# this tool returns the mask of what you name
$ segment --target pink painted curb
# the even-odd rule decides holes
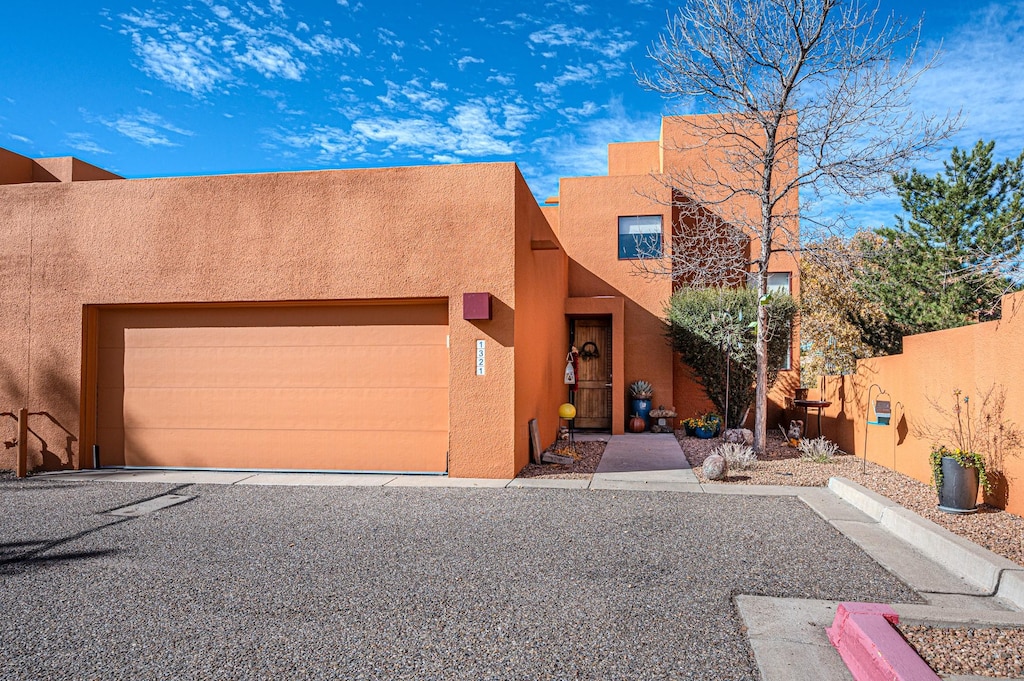
[[[939,677],[920,657],[893,626],[899,621],[898,614],[887,605],[871,603],[843,602],[838,607],[832,626],[826,628],[829,640],[838,651],[856,681],[939,681]]]

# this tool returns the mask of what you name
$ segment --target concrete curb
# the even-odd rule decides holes
[[[903,637],[893,627],[899,620],[898,614],[887,605],[871,603],[845,602],[839,604],[833,625],[826,629],[830,642],[838,651],[856,681],[871,681],[887,679],[898,681],[940,681],[938,677]]]
[[[830,478],[828,487],[841,498],[876,520],[883,528],[962,579],[1010,603],[1018,609],[1024,609],[1024,568],[1007,559],[977,545],[906,509],[892,501],[852,481],[842,478]]]

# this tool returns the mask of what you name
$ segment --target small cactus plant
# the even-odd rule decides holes
[[[799,441],[798,447],[802,459],[812,461],[818,463],[830,463],[839,451],[839,446],[824,437],[819,437],[814,439],[809,439],[805,438]]]
[[[634,381],[630,386],[630,394],[633,399],[638,399],[645,400],[650,399],[653,395],[653,387],[651,383],[643,380]]]
[[[757,461],[757,457],[752,447],[743,444],[735,443],[726,443],[717,447],[714,451],[714,453],[722,456],[730,469],[746,470],[752,468]]]

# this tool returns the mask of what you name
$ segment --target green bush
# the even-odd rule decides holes
[[[668,320],[668,338],[684,364],[690,369],[720,413],[725,414],[726,388],[726,342],[732,347],[729,386],[729,408],[726,417],[728,427],[737,427],[741,418],[755,398],[756,356],[755,345],[758,296],[755,290],[744,288],[693,288],[683,287],[673,295],[666,312]],[[772,293],[765,302],[769,312],[768,345],[768,387],[772,387],[790,350],[790,327],[797,308],[789,294]]]

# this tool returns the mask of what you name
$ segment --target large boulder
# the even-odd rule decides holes
[[[752,445],[754,441],[754,437],[752,431],[748,429],[732,429],[725,431],[723,438],[726,443],[731,443],[740,444],[748,446]]]

